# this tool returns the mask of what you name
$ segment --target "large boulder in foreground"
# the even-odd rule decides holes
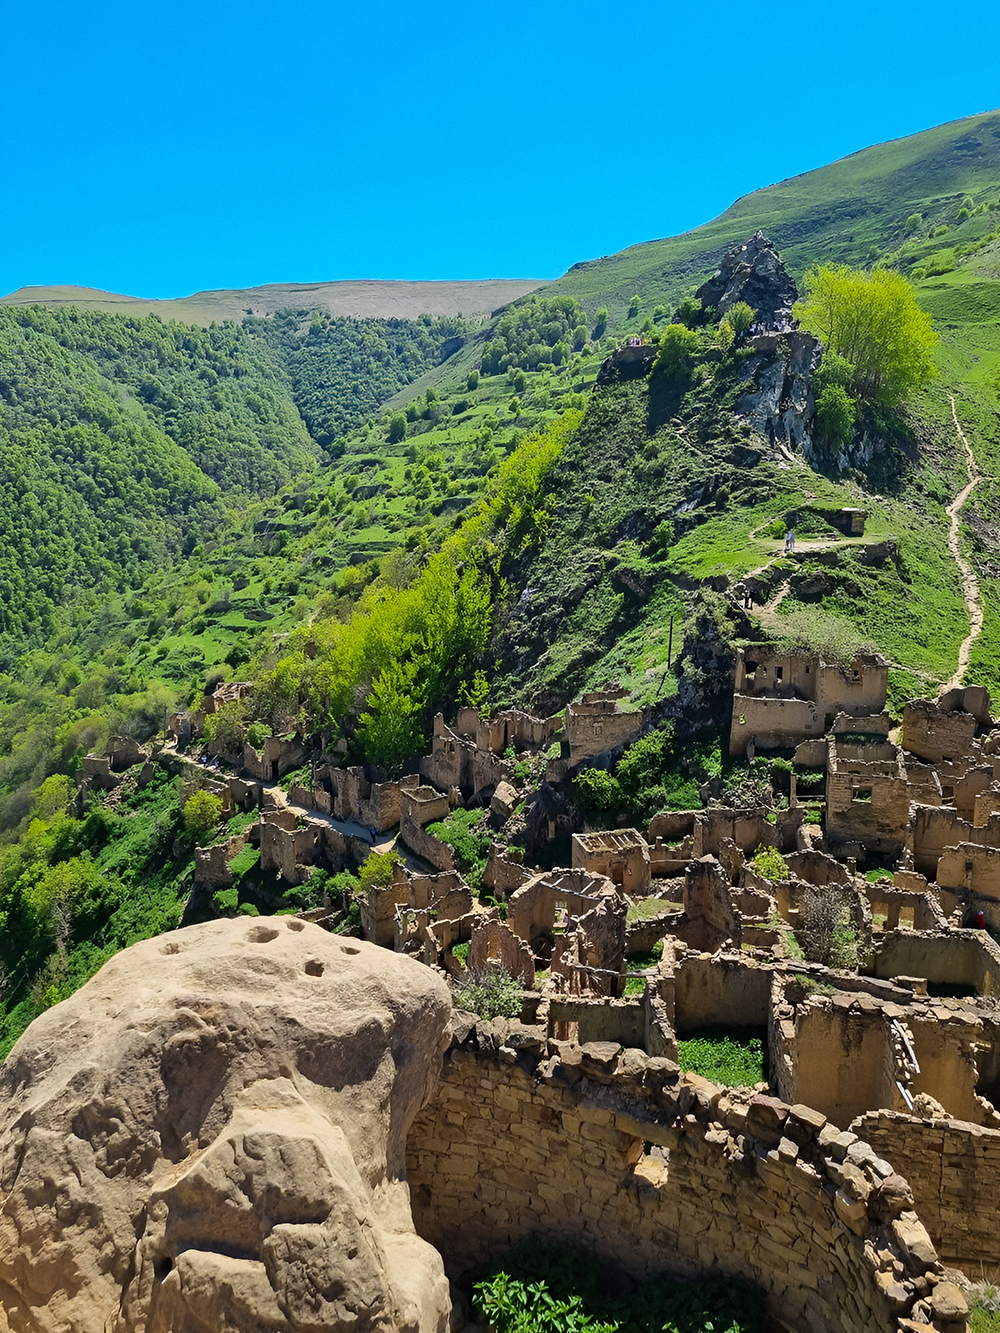
[[[448,1288],[439,1254],[414,1234],[404,1173],[405,1140],[412,1118],[434,1088],[451,1001],[443,980],[415,961],[288,917],[218,921],[159,936],[116,955],[81,991],[35,1020],[0,1070],[0,1329],[52,1333],[275,1333],[351,1328],[352,1333],[444,1333],[449,1318]]]

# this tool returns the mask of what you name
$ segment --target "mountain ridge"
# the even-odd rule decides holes
[[[209,289],[178,298],[141,298],[72,284],[27,286],[0,297],[0,306],[44,305],[54,307],[74,306],[130,315],[155,314],[203,326],[226,319],[242,320],[246,315],[264,316],[286,309],[320,310],[335,316],[388,319],[412,319],[424,315],[462,315],[469,318],[481,318],[545,285],[547,280],[523,279],[454,280],[431,281],[362,279],[307,283],[272,283],[250,288]]]

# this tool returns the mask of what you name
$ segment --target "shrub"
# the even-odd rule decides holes
[[[763,878],[773,881],[788,879],[788,869],[783,857],[775,848],[759,845],[749,863],[752,870]]]
[[[602,769],[592,768],[583,771],[573,779],[573,792],[586,814],[597,813],[612,815],[617,814],[624,804],[624,798],[619,781],[610,773]]]
[[[737,301],[729,310],[724,317],[724,322],[728,323],[737,338],[743,337],[748,332],[755,320],[755,312],[749,304],[743,301]]]
[[[196,838],[200,838],[217,827],[221,819],[223,806],[222,798],[204,789],[193,793],[184,804],[183,814],[186,830]]]
[[[739,1279],[713,1278],[691,1281],[665,1276],[652,1277],[637,1289],[629,1283],[627,1295],[608,1296],[601,1278],[602,1267],[584,1250],[549,1244],[536,1235],[522,1240],[485,1280],[474,1286],[474,1304],[499,1333],[557,1333],[619,1329],[620,1333],[734,1333],[757,1333],[763,1317],[763,1292]]]
[[[402,861],[402,856],[391,850],[380,853],[372,850],[358,871],[358,879],[361,892],[366,892],[373,887],[387,887],[392,883],[394,866]]]
[[[711,1034],[694,1037],[678,1042],[678,1062],[682,1070],[696,1073],[703,1077],[728,1086],[753,1086],[764,1079],[764,1061],[763,1044],[759,1037],[737,1037],[730,1034]]]
[[[427,831],[454,849],[459,867],[471,888],[477,890],[481,887],[483,874],[487,864],[489,849],[493,839],[488,829],[475,827],[483,820],[483,810],[459,810],[452,811],[446,820],[428,825]]]
[[[246,733],[246,740],[254,749],[258,751],[262,749],[267,738],[272,734],[270,729],[265,723],[258,721],[254,721],[249,724]]]
[[[473,1012],[488,1020],[498,1017],[516,1017],[520,1015],[523,1001],[521,983],[501,968],[468,969],[454,988],[454,1007]]]
[[[847,902],[833,885],[824,889],[809,889],[804,896],[800,933],[807,960],[855,972],[858,966],[858,941],[856,932],[851,924]]]

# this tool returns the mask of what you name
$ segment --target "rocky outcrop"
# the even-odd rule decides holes
[[[739,301],[745,302],[753,308],[761,322],[774,328],[791,319],[792,306],[798,298],[796,285],[784,266],[777,251],[762,231],[758,231],[745,242],[726,252],[716,273],[698,289],[696,294],[706,308],[713,307],[720,317]]]
[[[763,334],[750,341],[753,352],[742,365],[741,372],[748,383],[747,390],[735,401],[735,413],[772,442],[781,442],[810,456],[813,447],[810,433],[815,411],[812,377],[820,363],[822,352],[821,342],[806,331],[796,330],[783,334]]]
[[[414,1234],[404,1173],[404,1146],[410,1123],[434,1087],[451,1000],[443,980],[414,961],[291,918],[240,918],[187,928],[137,945],[116,956],[80,991],[33,1022],[0,1071],[2,1208],[0,1212],[0,1330],[36,1333],[299,1333],[349,1327],[356,1333],[445,1333],[450,1301],[440,1255]]]

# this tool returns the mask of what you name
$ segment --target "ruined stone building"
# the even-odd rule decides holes
[[[819,655],[802,653],[779,655],[770,647],[738,648],[729,753],[752,755],[755,751],[790,747],[825,736],[839,713],[859,722],[882,714],[885,707],[889,663],[876,654],[861,654],[849,665],[825,662]]]

